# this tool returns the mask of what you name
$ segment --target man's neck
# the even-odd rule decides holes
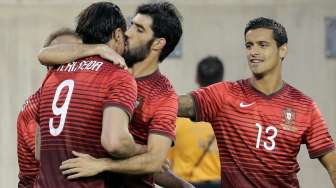
[[[258,90],[266,95],[270,95],[275,93],[280,90],[283,86],[284,84],[284,80],[283,82],[281,72],[276,72],[274,73],[269,74],[262,76],[252,76],[251,81],[252,86]]]
[[[157,58],[148,56],[148,57],[141,62],[136,63],[132,68],[132,72],[131,70],[132,75],[136,78],[143,77],[151,74],[155,72],[158,68],[158,60]]]

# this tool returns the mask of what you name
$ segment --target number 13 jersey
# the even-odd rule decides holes
[[[131,117],[133,112],[137,94],[136,83],[132,76],[125,70],[121,69],[109,62],[97,56],[93,56],[87,58],[81,59],[69,64],[67,64],[54,68],[50,73],[42,88],[39,113],[40,115],[41,140],[41,164],[40,173],[37,182],[37,187],[50,188],[71,187],[93,187],[97,188],[106,187],[105,181],[107,178],[106,174],[102,174],[92,177],[69,181],[62,174],[59,168],[63,161],[74,157],[70,151],[77,151],[90,154],[97,158],[110,157],[101,145],[100,139],[102,127],[102,114],[105,107],[114,106],[122,108]]]
[[[202,88],[191,93],[193,97],[196,108],[197,120],[209,122],[212,124],[216,137],[220,155],[221,169],[222,187],[229,188],[297,188],[299,185],[296,174],[299,170],[299,166],[296,158],[301,144],[306,144],[310,157],[315,158],[320,156],[334,149],[334,144],[319,110],[313,100],[288,84],[284,84],[283,88],[273,95],[267,96],[261,93],[252,87],[249,80],[241,80],[236,82],[223,82]]]

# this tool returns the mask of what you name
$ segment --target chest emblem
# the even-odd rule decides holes
[[[289,131],[296,132],[297,128],[294,127],[295,113],[291,108],[285,108],[283,111],[283,115],[284,123],[282,125],[284,129]]]

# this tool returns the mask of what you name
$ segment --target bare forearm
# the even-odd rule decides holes
[[[39,52],[38,57],[39,61],[44,65],[50,65],[65,64],[73,61],[77,59],[85,57],[94,55],[98,55],[101,48],[105,48],[103,44],[92,45],[82,44],[62,44],[44,48]]]
[[[329,152],[328,153],[321,157],[319,159],[323,166],[325,167],[329,174],[331,180],[335,188],[336,188],[336,151],[334,150]]]
[[[131,157],[137,155],[145,153],[147,151],[147,147],[142,145],[138,144],[135,143],[132,137],[130,138],[128,138],[128,140],[123,142],[122,144],[123,145],[119,147],[119,149],[109,153],[111,156],[119,159],[123,159]]]
[[[194,119],[196,115],[195,111],[195,107],[194,102],[191,96],[192,95],[180,95],[179,97],[179,101],[178,116],[181,117],[188,117]]]
[[[334,187],[336,188],[336,170],[332,171],[327,172],[329,173],[329,174]]]
[[[146,174],[158,172],[160,171],[162,163],[158,162],[158,159],[152,155],[151,155],[147,153],[146,154],[138,155],[128,159],[116,161],[114,161],[103,159],[105,160],[104,171],[110,171],[119,173],[136,174]]]

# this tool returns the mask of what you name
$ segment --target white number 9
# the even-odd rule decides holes
[[[64,127],[66,116],[70,101],[73,91],[74,85],[74,81],[72,80],[65,80],[57,87],[55,95],[53,100],[52,107],[53,114],[56,116],[61,115],[60,120],[59,126],[56,129],[53,125],[53,118],[50,118],[49,120],[49,124],[50,134],[54,136],[58,136],[62,131]],[[62,90],[64,87],[68,87],[68,92],[65,100],[63,104],[60,108],[58,107],[57,106],[57,101],[59,100],[60,94]]]

